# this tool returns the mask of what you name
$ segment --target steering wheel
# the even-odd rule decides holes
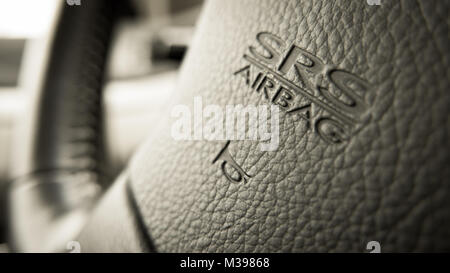
[[[84,1],[80,8],[65,7],[56,32],[45,82],[37,103],[39,111],[34,126],[31,167],[25,175],[14,182],[10,197],[11,237],[16,251],[64,251],[67,241],[76,240],[84,252],[364,252],[369,242],[378,241],[383,252],[450,251],[450,130],[449,57],[448,44],[448,1],[379,1],[361,1],[263,0],[231,1],[211,0],[206,3],[192,43],[184,60],[176,91],[157,125],[155,131],[134,155],[127,168],[104,194],[100,195],[103,176],[101,172],[101,86],[104,64],[111,26],[107,1]],[[195,97],[224,108],[228,105],[273,105],[279,108],[279,137],[276,149],[263,152],[256,140],[175,140],[171,133],[174,119],[170,112],[178,105],[192,106]]]

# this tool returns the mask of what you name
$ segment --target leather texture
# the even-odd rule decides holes
[[[136,205],[130,196],[129,184],[126,183],[126,174],[123,174],[116,182],[95,208],[91,216],[91,220],[85,226],[83,230],[79,235],[77,240],[81,247],[80,252],[87,253],[105,252],[112,253],[119,252],[136,253],[153,251],[152,243],[147,236],[140,216],[136,212]]]
[[[206,4],[192,45],[184,62],[176,91],[156,131],[141,148],[131,162],[128,174],[131,188],[144,224],[156,251],[163,252],[365,252],[368,241],[379,241],[382,252],[450,251],[450,228],[449,113],[450,99],[449,92],[448,15],[449,1],[382,1],[381,6],[372,6],[363,1],[338,1],[212,0]],[[275,35],[287,46],[293,44],[331,65],[367,81],[370,85],[362,100],[369,107],[348,140],[337,144],[328,143],[299,116],[280,112],[280,147],[274,152],[261,152],[256,141],[230,141],[229,154],[251,177],[247,183],[231,183],[223,174],[219,163],[212,163],[226,141],[175,141],[170,134],[174,119],[170,115],[173,104],[191,105],[195,96],[202,96],[204,104],[229,105],[256,105],[268,103],[263,95],[251,89],[235,72],[249,64],[243,57],[251,45],[261,52],[256,36],[263,32]],[[312,105],[311,121],[324,113],[319,107]]]

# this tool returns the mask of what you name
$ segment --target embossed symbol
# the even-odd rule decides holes
[[[277,105],[288,114],[298,114],[306,123],[306,128],[315,132],[328,143],[339,144],[347,141],[361,123],[360,118],[370,107],[364,100],[365,95],[371,88],[367,81],[349,72],[327,64],[318,57],[294,44],[289,46],[280,38],[267,32],[262,32],[257,34],[256,38],[259,45],[258,48],[253,46],[248,48],[250,54],[244,54],[244,58],[249,64],[237,70],[234,74],[244,79],[246,85],[272,103]]]
[[[222,172],[227,179],[231,182],[238,183],[242,181],[245,183],[249,180],[248,179],[252,177],[248,174],[238,165],[229,152],[228,148],[231,141],[227,141],[226,145],[225,145],[213,161],[213,164],[219,160],[222,160],[221,167]],[[228,171],[227,166],[234,170],[235,174],[237,174],[237,177],[234,176]]]
[[[297,115],[304,123],[306,129],[316,133],[321,139],[330,144],[342,144],[349,140],[362,126],[368,120],[362,118],[369,112],[370,106],[366,101],[365,96],[373,88],[367,81],[347,71],[326,63],[316,55],[294,44],[288,45],[279,37],[267,32],[257,33],[256,39],[259,46],[248,46],[248,53],[242,55],[247,64],[233,72],[235,76],[240,77],[249,88],[269,102],[277,106],[288,115]],[[232,182],[247,182],[251,177],[236,162],[228,151],[229,140],[213,161],[213,164],[222,159],[221,169],[225,177]]]

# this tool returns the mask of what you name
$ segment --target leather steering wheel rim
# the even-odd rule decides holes
[[[41,87],[38,87],[36,94],[29,94],[30,100],[28,107],[32,110],[33,119],[27,119],[26,127],[31,128],[31,133],[20,138],[31,143],[23,154],[18,169],[20,170],[12,184],[9,196],[9,245],[13,251],[27,252],[42,251],[61,251],[65,249],[65,244],[79,232],[91,208],[101,193],[101,188],[106,186],[103,165],[102,107],[101,94],[106,61],[115,15],[112,5],[105,0],[84,2],[82,6],[71,6],[62,1],[57,17],[54,32],[50,37],[50,46]]]

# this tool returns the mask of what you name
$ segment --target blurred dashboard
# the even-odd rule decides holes
[[[122,171],[132,153],[147,136],[152,133],[160,119],[161,107],[169,98],[176,84],[178,69],[188,46],[204,0],[129,0],[123,8],[125,14],[118,23],[115,28],[105,74],[105,83],[103,89],[104,143],[106,159],[105,172],[108,177],[114,177]],[[5,211],[5,193],[8,185],[20,171],[20,166],[28,159],[21,153],[31,146],[26,136],[32,133],[33,128],[26,128],[27,120],[35,118],[35,110],[32,106],[42,84],[42,78],[46,71],[46,59],[51,49],[52,32],[55,28],[61,5],[65,5],[67,1],[59,0],[36,1],[22,0],[9,1],[0,0],[0,79],[0,245],[4,241]]]

